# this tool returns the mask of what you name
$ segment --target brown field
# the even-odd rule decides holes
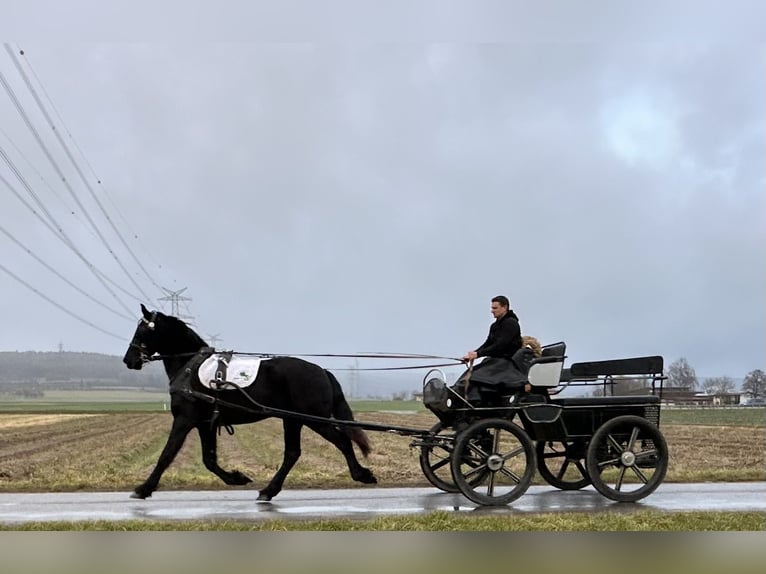
[[[94,415],[0,415],[0,491],[129,490],[146,478],[166,440],[172,417],[166,413],[110,413]],[[661,427],[669,445],[671,459],[666,481],[764,480],[766,431],[764,427],[667,425]],[[278,420],[268,420],[256,424],[237,427],[234,436],[223,433],[219,439],[219,457],[223,467],[240,469],[254,479],[253,489],[263,487],[280,464],[282,451],[281,424]],[[308,429],[304,429],[301,458],[288,478],[284,488],[352,487],[357,485],[350,478],[340,453]],[[409,448],[410,438],[381,432],[370,432],[373,450],[367,462],[378,478],[380,486],[428,486],[418,465],[418,450]],[[160,489],[229,488],[202,466],[197,435],[191,434],[178,457],[165,474],[160,484]],[[431,413],[408,414],[361,413],[358,418],[365,421],[415,428],[428,428],[436,421]]]

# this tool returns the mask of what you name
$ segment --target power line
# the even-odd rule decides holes
[[[37,176],[51,193],[56,196],[71,214],[78,219],[79,223],[84,226],[84,221],[76,214],[74,210],[64,197],[54,188],[50,184],[46,179],[35,167],[11,138],[7,132],[0,126],[0,131],[16,152],[16,153]],[[89,229],[88,231],[95,237]]]
[[[95,303],[116,315],[122,318],[130,320],[133,318],[113,309],[100,301],[88,293],[64,276],[34,253],[27,247],[10,233],[4,227],[0,226],[0,231],[4,234],[43,266],[80,293]]]
[[[151,299],[138,284],[113,250],[107,241],[72,187],[58,164],[43,141],[38,132],[34,127],[12,88],[0,70],[0,81],[14,104],[14,105],[28,127],[62,182],[87,220],[98,236],[101,242],[129,279],[142,294],[147,299]],[[44,115],[48,118],[47,112],[43,110]]]
[[[146,248],[138,234],[134,232],[130,224],[121,211],[117,203],[112,199],[92,165],[72,134],[67,127],[62,116],[33,67],[24,50],[19,50],[19,54],[24,57],[24,61],[32,74],[58,119],[64,132],[65,132],[77,152],[85,164],[90,173],[104,192],[104,195],[110,203],[114,209],[131,236],[137,241],[146,255],[151,258],[158,269],[163,269],[162,264],[155,258],[150,250]],[[147,273],[147,275],[154,286],[161,289],[157,282]],[[140,260],[136,262],[141,266]]]
[[[99,199],[71,152],[68,146],[57,129],[50,115],[38,95],[10,45],[6,42],[5,47],[15,66],[44,116],[71,163],[96,204],[122,244],[152,284],[159,289],[160,287],[150,275],[128,244]],[[151,299],[141,288],[127,270],[122,268],[137,288],[147,299]],[[111,253],[111,248],[103,237],[99,234]]]
[[[21,196],[10,183],[0,173],[0,179],[6,186],[34,215],[40,219],[47,228],[79,257],[102,284],[104,287],[127,312],[130,313],[130,309],[106,283],[106,276],[101,272],[80,252],[39,199],[0,145],[0,155],[7,163],[17,178],[34,199],[40,208],[48,217],[52,223],[47,221],[30,205]]]
[[[53,305],[77,320],[107,335],[111,336],[120,340],[124,340],[124,337],[115,334],[100,327],[69,310],[49,297],[9,270],[4,265],[0,264],[0,269],[47,301]]]

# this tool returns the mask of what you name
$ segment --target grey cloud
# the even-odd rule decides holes
[[[346,352],[388,350],[457,355],[478,344],[486,334],[490,296],[508,293],[526,331],[548,341],[567,340],[572,361],[658,353],[671,360],[685,355],[700,374],[739,376],[764,365],[764,247],[762,54],[750,46],[569,44],[472,45],[311,45],[211,44],[30,46],[29,55],[70,129],[140,240],[141,252],[166,287],[189,287],[190,306],[202,333],[222,333],[226,345],[244,351]],[[616,154],[605,133],[604,111],[613,101],[624,103],[636,93],[645,94],[678,130],[678,146],[662,165],[632,164]],[[122,353],[124,345],[79,326],[3,276],[8,294],[2,312],[24,327],[0,339],[1,348],[49,348],[61,338],[68,347]],[[60,289],[66,304],[129,337],[132,325],[101,313]],[[42,232],[16,204],[3,221],[40,248]],[[49,283],[18,253],[2,245],[3,258],[44,287]],[[43,243],[67,269],[89,281],[69,254],[46,239]],[[736,347],[722,351],[721,338],[737,334]],[[17,122],[5,102],[2,117]]]

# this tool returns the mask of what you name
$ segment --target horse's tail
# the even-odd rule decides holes
[[[332,387],[333,393],[332,415],[339,420],[350,421],[354,421],[354,415],[344,395],[340,384],[336,377],[329,371],[325,370]],[[349,437],[358,446],[365,457],[371,452],[371,448],[367,434],[360,428],[340,425],[343,430]]]

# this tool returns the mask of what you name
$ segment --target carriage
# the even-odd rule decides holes
[[[651,494],[664,479],[668,464],[668,445],[659,429],[660,399],[663,380],[663,357],[656,356],[578,363],[564,369],[566,344],[561,342],[542,347],[541,357],[532,360],[527,376],[533,392],[505,394],[492,387],[480,389],[479,400],[469,400],[454,387],[449,387],[442,372],[435,368],[424,377],[423,402],[439,418],[430,435],[413,443],[420,451],[420,466],[431,484],[447,492],[459,492],[479,505],[503,505],[515,500],[527,490],[537,470],[546,483],[563,490],[578,490],[590,485],[607,498],[621,502],[635,502]],[[613,396],[614,385],[625,377],[640,383],[642,394]],[[599,396],[557,397],[569,386],[586,386],[600,391]]]
[[[572,364],[568,369],[564,368],[566,346],[563,342],[542,347],[540,356],[529,360],[523,371],[532,392],[502,392],[502,388],[478,386],[478,393],[468,394],[448,385],[441,369],[431,369],[423,379],[423,402],[439,421],[430,429],[416,429],[356,421],[334,374],[298,357],[261,356],[263,364],[252,372],[247,386],[223,376],[234,354],[219,354],[181,320],[141,306],[143,315],[123,360],[129,368],[140,369],[148,360],[162,359],[168,376],[173,424],[168,439],[150,476],[131,495],[136,498],[149,498],[191,431],[198,430],[204,465],[228,485],[245,485],[252,480],[239,471],[226,471],[217,462],[217,434],[223,427],[233,433],[233,426],[275,417],[282,419],[285,445],[283,462],[267,486],[259,492],[258,501],[269,501],[281,491],[284,480],[300,456],[300,430],[305,425],[336,446],[345,457],[352,479],[369,484],[377,482],[372,472],[357,461],[352,442],[366,455],[371,448],[364,430],[387,432],[412,437],[425,478],[434,486],[446,492],[459,492],[478,505],[506,505],[526,492],[537,470],[550,485],[563,490],[578,490],[592,484],[599,493],[615,501],[634,502],[651,494],[663,480],[668,466],[668,448],[659,427],[663,358],[656,356]],[[612,390],[622,376],[645,382],[643,395],[614,396]],[[601,396],[558,397],[565,388],[582,384],[601,389]],[[202,366],[213,361],[212,377],[201,377]],[[240,374],[245,380],[249,375],[245,369]]]

